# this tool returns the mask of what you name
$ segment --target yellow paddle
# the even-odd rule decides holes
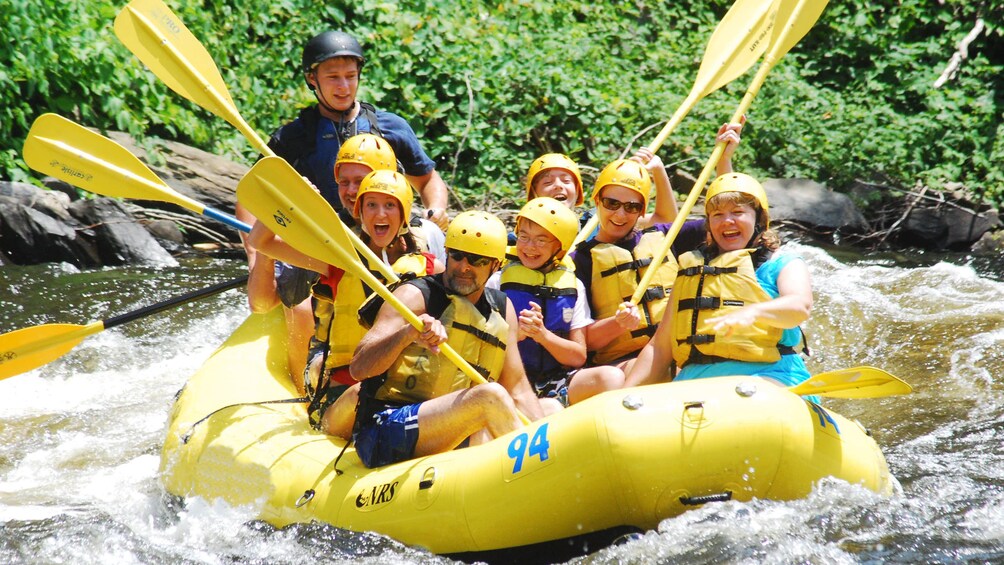
[[[208,207],[172,189],[135,156],[118,143],[56,114],[47,113],[37,118],[28,133],[23,149],[23,159],[32,169],[57,178],[91,192],[112,197],[168,202],[217,220],[245,232],[250,232],[250,226],[230,215]]]
[[[67,324],[48,324],[17,330],[0,335],[0,380],[40,367],[66,354],[84,339],[101,331],[157,313],[172,307],[214,295],[246,284],[248,279],[247,275],[132,311],[128,313],[85,325]]]
[[[874,367],[866,366],[860,366],[851,368],[826,372],[815,375],[806,381],[796,386],[788,387],[789,391],[797,395],[816,395],[837,398],[855,399],[862,398],[872,398],[912,393],[912,388],[908,383],[885,371]]]
[[[714,30],[707,44],[704,56],[691,91],[648,148],[654,154],[699,101],[747,71],[760,57],[766,48],[768,38],[773,26],[773,15],[777,8],[777,2],[766,0],[736,0]],[[599,216],[594,214],[578,234],[572,246],[585,239],[595,229]]]
[[[301,176],[284,160],[277,157],[265,157],[255,164],[239,183],[237,189],[238,200],[256,217],[287,243],[299,251],[352,273],[398,311],[413,327],[421,329],[424,323],[404,304],[372,273],[360,261],[348,245],[347,230],[325,199],[303,182],[296,182]],[[488,381],[445,342],[440,347],[441,352],[475,383],[483,384]],[[520,414],[520,418],[527,424],[526,417]],[[391,280],[398,281],[396,274]]]
[[[114,31],[121,41],[168,86],[179,94],[234,125],[261,155],[270,156],[276,155],[247,123],[237,109],[215,63],[206,49],[177,16],[160,0],[132,0],[116,17]],[[350,230],[346,230],[348,242],[389,280],[393,270],[384,263]],[[299,178],[298,184],[306,184],[306,180]]]
[[[809,31],[827,4],[828,0],[780,0],[776,14],[771,36],[764,59],[733,116],[729,122],[738,122],[748,109],[773,66]],[[631,298],[631,303],[638,304],[644,294],[657,270],[656,266],[662,264],[683,224],[695,204],[725,148],[726,142],[718,142],[710,157],[666,235],[662,246],[652,258],[651,267],[647,269]]]

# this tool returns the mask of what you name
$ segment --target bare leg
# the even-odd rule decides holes
[[[518,428],[522,425],[517,415],[515,404],[504,387],[497,383],[486,383],[423,402],[419,408],[418,417],[420,433],[415,450],[416,457],[452,450],[466,438],[483,429],[487,429],[492,438],[498,437]]]
[[[321,422],[322,429],[328,434],[350,440],[356,416],[356,410],[360,385],[356,384],[345,391],[323,414]]]
[[[300,394],[304,392],[303,374],[307,359],[309,340],[314,330],[314,319],[310,300],[308,299],[292,308],[284,308],[287,331],[287,359],[289,372],[295,386]]]
[[[489,433],[487,429],[483,428],[475,433],[470,437],[469,445],[471,446],[484,444],[493,439]]]
[[[564,407],[561,402],[554,398],[540,398],[539,401],[545,416],[547,416],[561,411]]]
[[[598,366],[579,370],[573,376],[568,388],[569,403],[574,404],[597,394],[610,390],[624,388],[625,374],[621,369],[615,366]]]

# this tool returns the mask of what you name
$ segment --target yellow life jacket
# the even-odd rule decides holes
[[[614,316],[620,304],[630,299],[649,266],[655,253],[664,242],[665,234],[654,227],[643,231],[636,245],[630,250],[614,243],[589,242],[592,262],[590,306],[594,320],[600,320]],[[653,278],[649,287],[639,303],[641,318],[640,326],[633,331],[623,333],[604,347],[592,353],[592,363],[596,365],[609,364],[636,353],[646,345],[655,331],[665,312],[669,295],[675,280],[678,266],[673,254],[669,253]]]
[[[429,314],[439,319],[447,330],[447,342],[461,358],[466,359],[487,381],[496,381],[500,377],[504,363],[509,326],[505,319],[506,297],[501,291],[486,288],[478,304],[489,313],[484,316],[477,306],[462,296],[448,292],[441,284],[438,277],[426,277],[408,282],[423,290]],[[471,383],[470,379],[446,357],[416,344],[411,344],[403,350],[384,375],[382,384],[373,395],[376,400],[409,404],[427,400],[468,388]]]
[[[327,277],[313,286],[315,330],[310,347],[312,351],[325,343],[329,346],[325,362],[325,372],[348,365],[356,347],[367,330],[358,321],[357,312],[372,290],[365,286],[359,278],[351,273],[338,269],[335,273],[340,273],[340,278]],[[392,269],[404,278],[410,278],[427,275],[428,258],[420,253],[411,253],[400,256],[392,265]],[[374,272],[375,276],[383,282],[383,278],[378,272]],[[333,322],[338,328],[332,327]]]
[[[710,363],[728,360],[769,363],[779,361],[781,353],[778,345],[784,330],[760,323],[747,327],[735,328],[731,336],[722,337],[715,334],[707,319],[720,316],[749,304],[768,301],[773,298],[759,285],[751,256],[757,249],[743,249],[724,253],[708,261],[700,248],[680,256],[680,267],[677,277],[675,298],[677,311],[673,326],[672,353],[677,366],[682,367],[689,363]]]

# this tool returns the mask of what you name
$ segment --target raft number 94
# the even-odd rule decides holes
[[[512,472],[514,475],[521,472],[524,468],[524,464],[529,458],[537,457],[541,463],[549,459],[550,442],[547,437],[548,428],[548,424],[544,423],[533,433],[532,440],[528,433],[521,433],[515,436],[508,445],[507,452],[509,458],[513,460],[513,465]]]

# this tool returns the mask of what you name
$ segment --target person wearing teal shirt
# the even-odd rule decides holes
[[[808,319],[812,305],[812,287],[807,265],[797,256],[775,253],[781,243],[776,233],[769,229],[769,207],[766,194],[759,182],[744,173],[729,173],[719,177],[709,186],[706,203],[708,242],[697,249],[680,256],[680,268],[670,298],[669,312],[650,342],[641,352],[627,379],[642,382],[656,382],[666,379],[674,362],[679,371],[673,380],[689,380],[731,375],[747,375],[763,377],[785,386],[796,385],[810,377],[799,351],[805,351],[800,324]]]

